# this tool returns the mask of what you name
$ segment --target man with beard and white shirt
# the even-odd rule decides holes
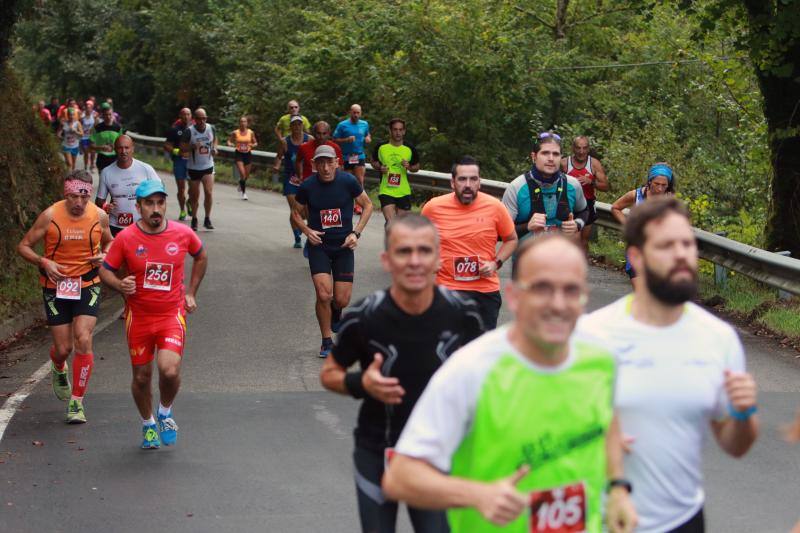
[[[606,337],[617,357],[618,369],[615,404],[624,436],[625,457],[624,470],[633,485],[633,501],[639,516],[638,532],[670,532],[691,533],[704,531],[701,455],[704,437],[709,426],[719,446],[732,457],[743,457],[758,436],[756,381],[745,370],[745,358],[740,340],[732,327],[690,301],[696,295],[698,254],[696,241],[685,206],[677,199],[670,197],[652,199],[633,208],[623,228],[630,261],[643,280],[634,293],[582,318],[578,327],[579,331]]]
[[[160,180],[154,168],[148,164],[134,159],[134,142],[130,136],[123,134],[114,141],[114,150],[117,157],[116,161],[101,171],[98,190],[95,202],[97,206],[108,210],[111,233],[114,237],[126,227],[133,224],[139,220],[140,216],[136,208],[136,190],[142,182],[149,179]],[[105,204],[109,194],[111,198],[110,204]]]

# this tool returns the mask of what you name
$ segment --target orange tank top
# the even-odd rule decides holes
[[[243,135],[238,128],[234,131],[235,139],[236,151],[246,153],[251,151],[251,144],[253,137],[253,131],[249,127]]]
[[[95,204],[89,202],[82,216],[77,219],[70,216],[66,206],[66,201],[62,200],[52,205],[52,219],[45,236],[45,257],[61,265],[63,273],[69,277],[82,277],[82,287],[89,286],[100,282],[96,268],[91,265],[89,258],[99,254],[102,231],[100,226],[98,210]],[[46,288],[55,288],[46,276],[40,275],[40,284]]]

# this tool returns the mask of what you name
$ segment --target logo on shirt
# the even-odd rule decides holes
[[[171,256],[177,255],[179,251],[179,248],[177,243],[171,242],[167,244],[166,243],[165,249],[164,247],[166,253]]]
[[[142,257],[146,255],[146,249],[144,245],[143,244],[139,244],[136,249],[135,254],[138,257]]]

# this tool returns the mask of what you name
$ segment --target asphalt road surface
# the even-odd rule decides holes
[[[177,447],[140,451],[141,423],[129,392],[130,368],[117,297],[105,300],[102,322],[110,324],[95,336],[95,367],[85,402],[88,424],[73,427],[63,423],[65,404],[55,399],[47,376],[17,409],[0,443],[0,532],[66,531],[184,531],[351,532],[359,530],[352,477],[352,434],[358,402],[323,391],[319,383],[319,334],[314,315],[314,295],[306,261],[292,245],[286,202],[279,194],[251,190],[249,202],[240,201],[233,186],[216,185],[213,218],[217,230],[200,232],[210,257],[209,270],[198,295],[198,311],[190,317],[182,387],[173,410],[181,431]],[[710,441],[706,456],[707,515],[709,532],[786,532],[798,517],[797,495],[800,490],[800,451],[780,441],[778,427],[791,419],[798,401],[798,366],[792,353],[776,349],[772,342],[744,334],[749,366],[761,389],[762,436],[747,457],[739,461],[724,457]],[[389,283],[377,260],[382,243],[382,216],[376,214],[362,237],[356,255],[354,301]],[[0,391],[4,398],[29,381],[29,376],[47,360],[47,336],[40,332],[4,355],[17,363],[1,370]],[[628,280],[618,273],[592,268],[590,308],[608,304],[628,290]],[[400,531],[411,531],[405,513],[401,512]],[[176,217],[177,205],[172,195],[168,215]],[[167,186],[174,192],[174,179],[166,177]],[[504,307],[501,322],[509,319]]]

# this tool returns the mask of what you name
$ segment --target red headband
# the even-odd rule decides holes
[[[73,194],[81,196],[85,195],[90,196],[92,191],[92,184],[79,180],[68,180],[64,182],[64,194],[67,195]]]

